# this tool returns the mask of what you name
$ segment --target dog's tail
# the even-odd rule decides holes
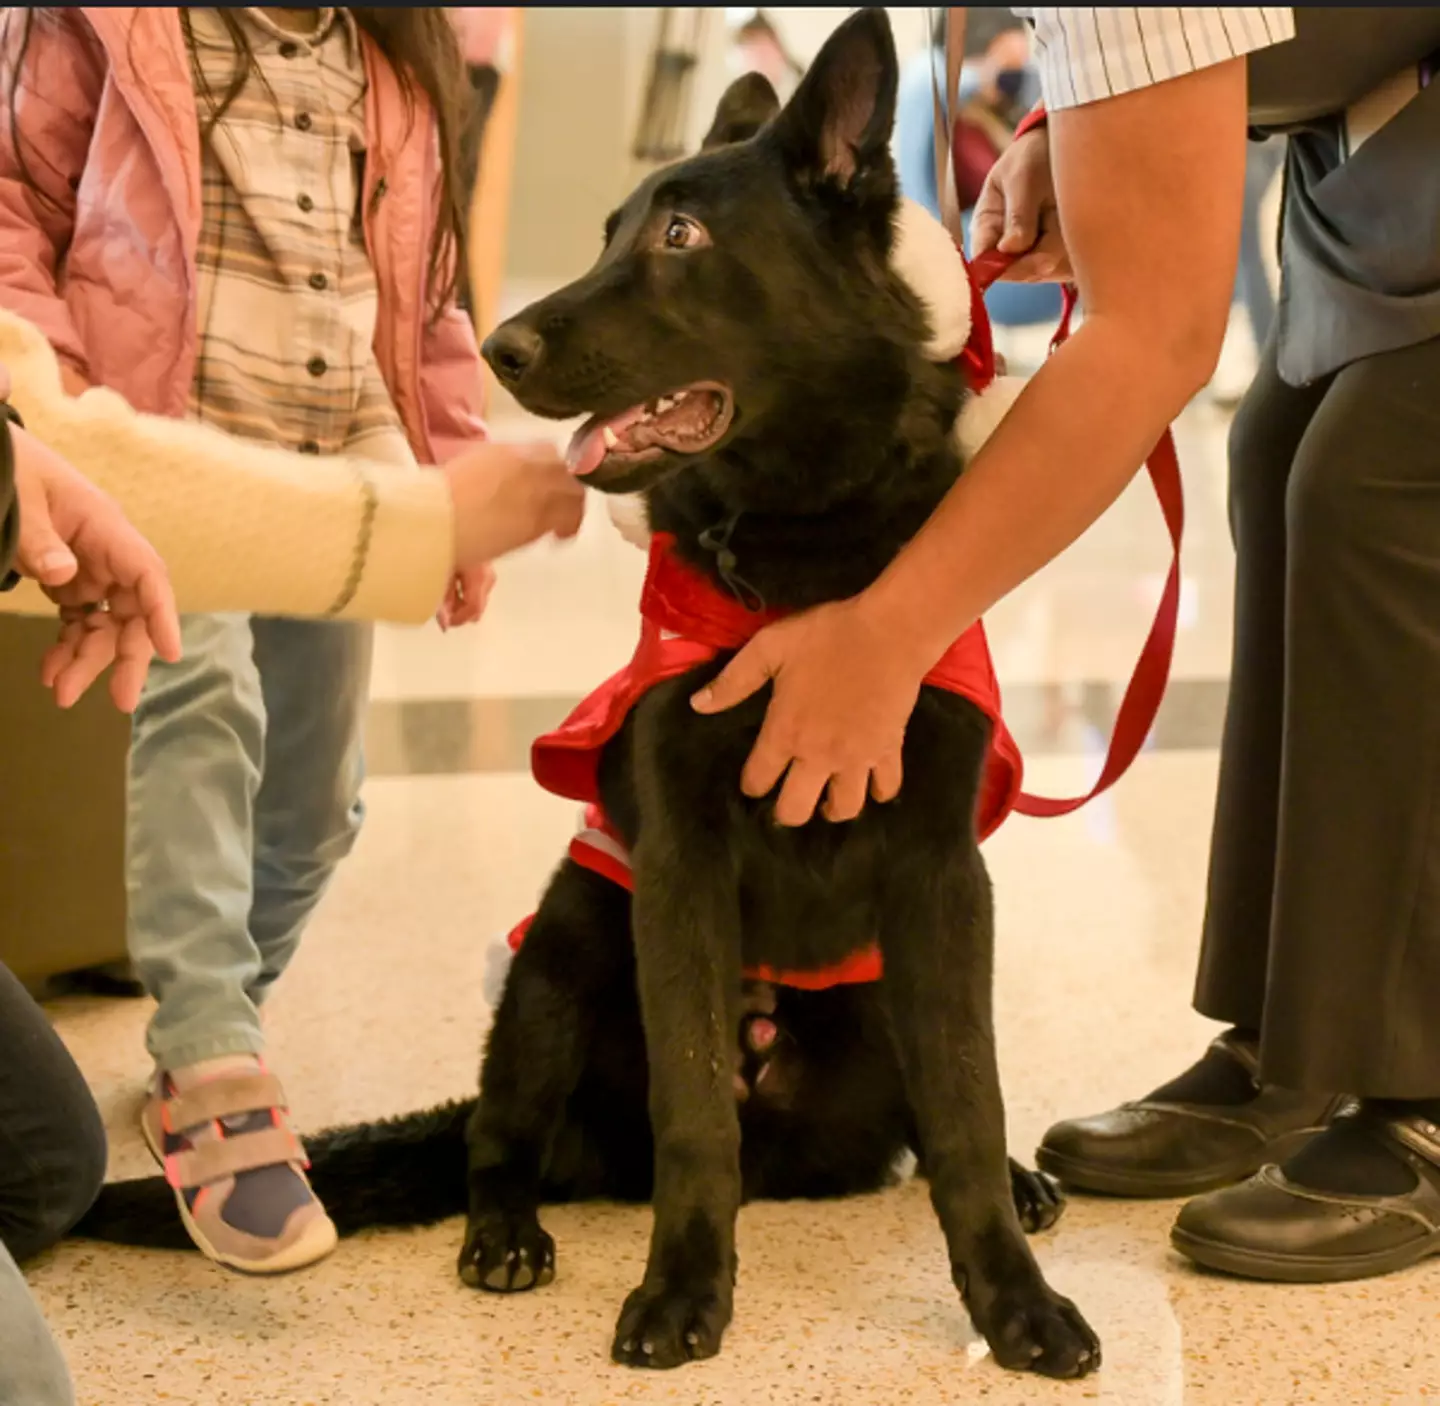
[[[325,1131],[305,1141],[310,1158],[309,1180],[342,1237],[373,1227],[427,1225],[462,1213],[466,1208],[466,1167],[465,1126],[476,1103],[473,1099],[381,1122]],[[106,1184],[96,1202],[71,1233],[79,1238],[151,1248],[188,1250],[194,1248],[176,1213],[172,1190],[162,1176]]]

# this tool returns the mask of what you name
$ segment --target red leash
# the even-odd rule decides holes
[[[1068,799],[1046,798],[1022,792],[1014,807],[1020,814],[1035,817],[1052,817],[1072,813],[1111,787],[1128,770],[1144,746],[1155,721],[1167,687],[1178,623],[1181,587],[1180,556],[1184,522],[1183,484],[1172,434],[1168,428],[1145,463],[1170,536],[1173,557],[1157,612],[1118,711],[1104,764],[1095,785],[1084,795]],[[974,388],[983,389],[995,375],[993,341],[982,295],[1012,261],[1012,256],[991,250],[967,265],[971,280],[973,313],[971,338],[961,360]],[[1062,321],[1051,343],[1052,352],[1067,339],[1078,292],[1072,285],[1064,285]]]

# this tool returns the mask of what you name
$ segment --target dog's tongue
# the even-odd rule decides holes
[[[593,473],[611,450],[604,435],[608,429],[618,439],[630,425],[645,414],[645,407],[641,404],[608,419],[594,417],[579,428],[573,437],[566,456],[569,469],[574,476],[583,477]]]

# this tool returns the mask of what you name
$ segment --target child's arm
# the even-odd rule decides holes
[[[40,329],[58,353],[67,390],[80,390],[87,379],[87,362],[81,339],[57,286],[57,270],[73,234],[77,192],[88,155],[105,74],[105,57],[91,28],[78,9],[6,7],[0,31],[0,306],[20,314]]]

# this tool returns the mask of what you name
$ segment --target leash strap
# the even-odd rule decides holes
[[[1072,813],[1113,786],[1123,776],[1144,748],[1161,706],[1168,683],[1178,625],[1181,585],[1181,549],[1184,521],[1183,483],[1172,433],[1168,428],[1145,463],[1172,543],[1171,563],[1157,612],[1119,707],[1102,771],[1091,789],[1081,796],[1064,799],[1038,796],[1022,791],[1014,807],[1022,815],[1045,818]]]
[[[1022,791],[1014,807],[1022,815],[1046,818],[1072,813],[1113,786],[1135,761],[1146,742],[1158,714],[1167,687],[1178,625],[1181,585],[1181,551],[1184,523],[1183,483],[1172,432],[1168,427],[1147,459],[1146,466],[1172,545],[1171,563],[1157,612],[1118,710],[1104,764],[1094,786],[1082,796],[1063,799],[1038,796]],[[972,281],[983,292],[1010,260],[1008,256],[978,261],[972,272]],[[1067,339],[1076,298],[1073,286],[1065,286],[1062,321],[1051,343],[1052,352]],[[977,297],[977,318],[986,322],[983,301]]]
[[[1172,432],[1168,427],[1145,463],[1172,545],[1171,563],[1157,611],[1118,710],[1104,764],[1094,785],[1082,796],[1060,799],[1020,793],[1014,808],[1026,817],[1047,818],[1073,813],[1114,785],[1126,772],[1144,748],[1159,711],[1168,683],[1178,625],[1181,586],[1181,552],[1184,522],[1183,483]],[[1014,259],[993,249],[972,262],[965,258],[958,210],[954,209],[958,181],[952,125],[942,101],[932,60],[936,169],[943,221],[968,269],[972,291],[972,329],[970,342],[960,359],[974,389],[988,386],[995,373],[992,335],[983,294]],[[958,90],[958,77],[963,55],[965,8],[950,7],[946,15],[946,91],[952,102]],[[1069,336],[1079,290],[1067,283],[1062,290],[1064,311],[1049,350],[1055,351]],[[1017,126],[1017,137],[1045,123],[1044,106],[1038,106]]]
[[[933,114],[933,147],[937,196],[942,222],[955,241],[960,244],[961,218],[957,197],[958,183],[954,177],[953,146],[954,118],[951,105],[958,103],[959,80],[964,58],[964,41],[966,26],[966,7],[948,7],[945,11],[945,40],[943,56],[943,75],[937,70],[935,46],[930,47]],[[927,21],[933,12],[927,10]]]

